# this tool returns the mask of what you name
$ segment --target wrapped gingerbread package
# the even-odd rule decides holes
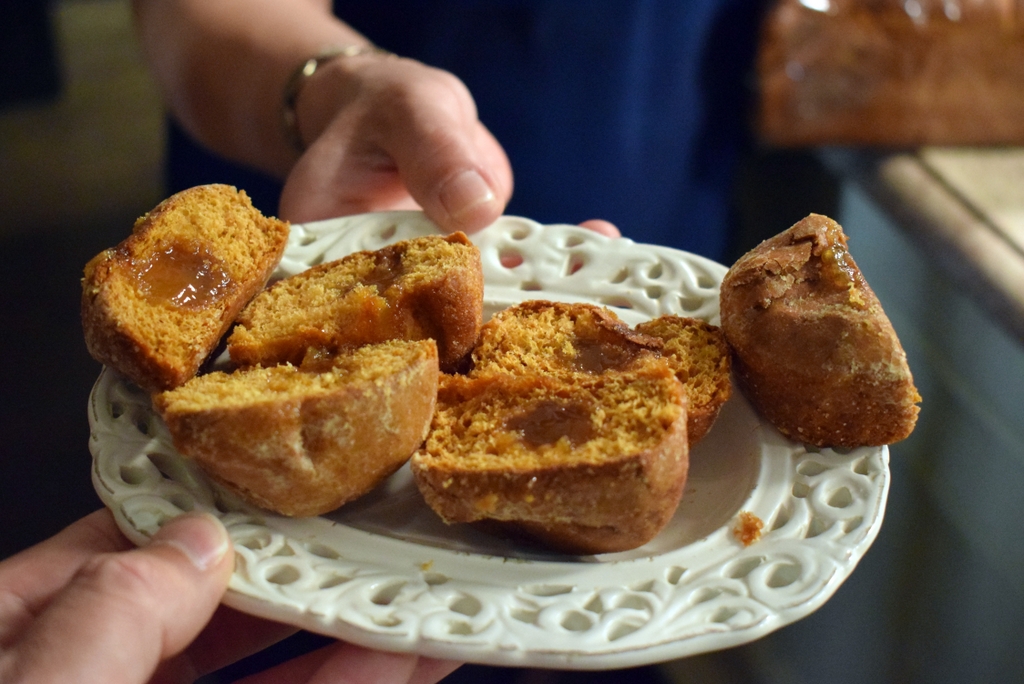
[[[759,107],[757,128],[762,141],[780,147],[823,145],[899,146],[1024,144],[1024,0],[778,0],[769,10],[763,28],[758,57]]]

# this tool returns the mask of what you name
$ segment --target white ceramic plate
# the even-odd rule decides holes
[[[630,552],[589,557],[565,557],[519,548],[470,528],[444,526],[422,502],[407,470],[402,470],[377,491],[327,517],[288,520],[245,505],[211,483],[173,448],[165,426],[152,410],[147,395],[106,369],[95,385],[89,408],[95,487],[127,536],[141,544],[167,519],[187,510],[206,510],[220,517],[232,535],[239,560],[225,602],[241,610],[371,647],[488,664],[577,669],[609,669],[647,664],[746,643],[804,616],[821,606],[850,574],[880,529],[889,485],[888,451],[885,447],[840,451],[812,449],[789,441],[759,419],[737,391],[710,433],[693,451],[685,496],[671,524],[649,544]],[[472,239],[481,248],[485,278],[485,315],[528,298],[607,304],[631,325],[666,312],[718,321],[718,286],[726,270],[720,264],[677,250],[612,240],[573,226],[543,226],[522,218],[504,217]],[[294,226],[279,276],[357,251],[436,231],[433,225],[417,212],[392,212]],[[741,511],[752,513],[766,523],[763,539],[745,548],[732,534]]]

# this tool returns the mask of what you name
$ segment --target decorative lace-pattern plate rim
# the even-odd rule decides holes
[[[168,432],[142,392],[106,368],[97,382],[89,401],[94,486],[127,537],[142,544],[168,519],[190,509],[208,511],[224,521],[236,548],[236,569],[223,602],[243,611],[374,648],[487,664],[589,670],[639,666],[747,643],[814,612],[842,585],[875,538],[882,523],[889,484],[887,447],[843,451],[811,448],[786,439],[759,418],[736,391],[710,433],[691,453],[691,470],[681,507],[667,529],[649,544],[630,552],[583,558],[559,556],[520,547],[461,526],[445,527],[423,503],[406,468],[369,496],[323,518],[287,519],[250,507],[216,485],[173,449]],[[544,226],[520,217],[504,217],[471,239],[481,250],[485,279],[485,316],[527,298],[583,301],[609,306],[630,325],[668,312],[718,322],[718,288],[726,267],[690,253],[601,236],[574,226]],[[283,277],[346,254],[437,231],[420,212],[386,212],[293,226],[289,244],[276,276]],[[765,523],[762,539],[744,547],[733,534],[740,512],[748,512]]]

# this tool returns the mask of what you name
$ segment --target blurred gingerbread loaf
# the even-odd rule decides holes
[[[759,87],[758,133],[765,142],[778,146],[807,146],[827,144],[890,146],[1009,144],[1024,143],[1024,1],[1014,0],[779,0],[772,5],[763,24],[757,67]]]

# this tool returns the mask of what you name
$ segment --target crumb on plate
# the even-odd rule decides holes
[[[752,513],[748,511],[743,511],[739,514],[737,523],[733,530],[734,535],[744,546],[748,546],[760,540],[764,524],[762,520]]]

